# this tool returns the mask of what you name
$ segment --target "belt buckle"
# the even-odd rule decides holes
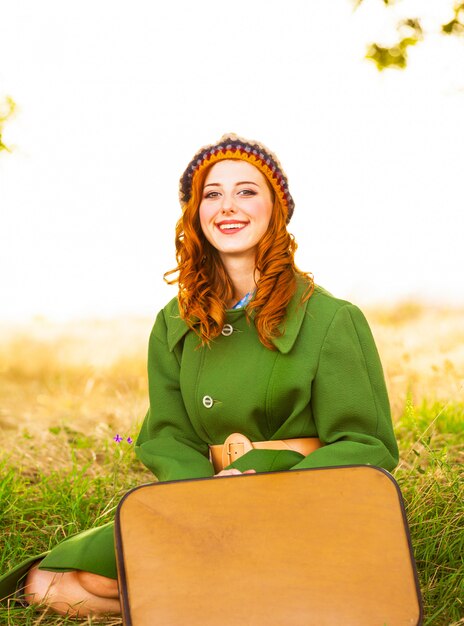
[[[244,435],[240,433],[233,433],[227,437],[223,445],[222,462],[223,468],[226,467],[249,451],[253,449],[252,442]]]

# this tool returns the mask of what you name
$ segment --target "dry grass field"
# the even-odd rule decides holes
[[[39,318],[24,326],[0,325],[0,427],[2,438],[0,445],[25,462],[26,446],[18,446],[18,433],[25,433],[37,445],[42,443],[44,455],[51,457],[54,439],[49,429],[64,427],[111,441],[116,432],[132,433],[145,413],[147,405],[146,355],[148,338],[151,328],[150,319],[91,320],[62,323],[52,323]],[[33,464],[47,463],[45,458],[30,458]],[[52,454],[55,463],[57,458]]]
[[[449,402],[464,403],[464,309],[445,309],[427,308],[415,303],[404,303],[388,310],[371,310],[366,312],[382,359],[390,395],[394,421],[404,409],[405,398],[409,393],[412,403],[419,404],[425,400],[431,402],[444,403]]]
[[[62,537],[108,520],[121,495],[129,488],[153,478],[133,457],[130,444],[113,442],[116,433],[134,438],[147,407],[146,352],[152,320],[144,318],[124,318],[112,320],[90,320],[56,323],[37,318],[26,325],[0,323],[0,472],[6,476],[0,483],[0,573],[28,554],[44,550]],[[425,626],[464,625],[463,584],[464,517],[462,469],[464,461],[464,309],[433,309],[411,302],[392,307],[365,311],[377,343],[385,372],[401,454],[400,466],[395,475],[403,487],[426,611]],[[0,624],[67,624],[69,620],[16,611],[0,612]]]

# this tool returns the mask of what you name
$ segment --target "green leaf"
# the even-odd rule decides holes
[[[16,108],[16,104],[10,96],[6,96],[3,101],[4,102],[0,101],[0,151],[5,150],[11,153],[11,149],[3,143],[2,137],[4,124],[14,113]]]
[[[378,70],[381,71],[387,68],[396,68],[403,69],[407,63],[407,59],[406,48],[402,49],[400,45],[396,45],[389,48],[380,46],[374,43],[369,46],[366,56],[367,60],[372,60],[376,65]]]
[[[464,35],[464,24],[461,23],[458,18],[455,18],[448,23],[441,26],[441,33],[448,35]]]

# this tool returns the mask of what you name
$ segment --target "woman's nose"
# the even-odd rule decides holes
[[[223,199],[221,208],[221,212],[223,213],[227,213],[234,212],[235,208],[233,200],[231,196],[227,194],[223,196]]]

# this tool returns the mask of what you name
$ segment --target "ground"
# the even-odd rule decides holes
[[[0,571],[4,571],[27,554],[47,548],[69,534],[110,519],[121,494],[131,487],[153,478],[133,457],[132,443],[147,407],[146,350],[152,319],[132,318],[55,323],[37,318],[26,324],[0,324],[0,474]],[[462,470],[464,459],[464,310],[431,308],[412,302],[366,311],[383,363],[401,455],[400,464],[394,475],[403,490],[426,610],[425,625],[464,624],[463,604],[464,498]],[[0,612],[0,624],[65,624],[67,619],[34,614],[11,608]],[[121,624],[114,619],[108,624]]]

